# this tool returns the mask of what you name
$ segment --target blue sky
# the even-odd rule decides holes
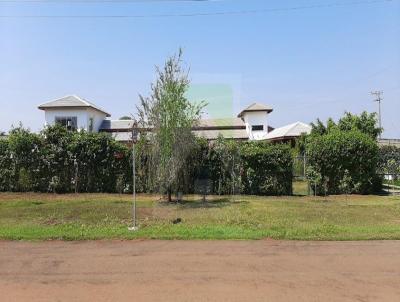
[[[96,3],[63,1],[26,3],[0,1],[0,130],[7,130],[20,122],[37,132],[42,126],[45,114],[36,107],[40,103],[70,94],[77,94],[105,108],[115,119],[134,111],[139,93],[148,95],[150,83],[154,80],[154,66],[163,64],[165,59],[182,47],[186,66],[190,66],[192,85],[189,95],[195,99],[204,99],[210,103],[207,116],[216,117],[230,117],[243,107],[255,101],[271,105],[275,110],[270,116],[270,125],[277,127],[296,121],[312,122],[317,118],[339,117],[345,112],[377,111],[377,106],[368,93],[372,90],[384,90],[384,99],[382,105],[384,137],[400,138],[400,1],[288,0],[272,1],[243,0],[197,1],[132,1],[128,3]],[[123,18],[77,18],[77,16],[131,16]],[[194,13],[206,13],[200,16],[186,16]],[[49,18],[43,16],[64,16],[64,18]],[[29,19],[25,16],[42,16]]]

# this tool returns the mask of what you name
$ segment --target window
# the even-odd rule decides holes
[[[263,131],[264,130],[264,126],[262,125],[253,125],[252,127],[252,131]]]
[[[55,120],[56,123],[61,125],[65,127],[69,130],[76,130],[77,128],[77,117],[56,117]]]
[[[94,119],[92,118],[90,118],[89,121],[89,132],[93,132],[94,123]]]

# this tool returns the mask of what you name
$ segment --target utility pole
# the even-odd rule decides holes
[[[383,91],[372,91],[371,94],[372,95],[375,97],[374,102],[378,102],[378,114],[379,128],[382,129],[382,125],[381,108],[381,102],[383,99],[382,94],[383,96]],[[379,138],[381,138],[381,132],[379,135]]]

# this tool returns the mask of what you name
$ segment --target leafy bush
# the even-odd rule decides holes
[[[11,163],[12,163],[11,151],[9,145],[9,141],[6,139],[0,139],[0,191],[9,191],[11,190],[10,185],[11,181],[10,180],[12,176],[12,167]]]
[[[206,170],[208,176],[211,180],[212,186],[212,192],[216,194],[230,194],[242,192],[241,168],[242,160],[240,150],[240,143],[233,140],[226,140],[221,137],[209,146],[208,154],[202,154],[208,156],[205,160],[207,166]]]
[[[273,144],[254,142],[248,142],[243,144],[241,151],[243,166],[243,179],[244,191],[246,194],[265,195],[289,195],[292,193],[293,161],[290,146],[285,144]]]
[[[70,132],[59,126],[45,128],[40,134],[35,134],[26,129],[19,127],[12,130],[8,138],[0,141],[0,191],[33,191],[62,193],[75,192],[113,192],[117,191],[117,185],[127,187],[131,180],[131,159],[128,147],[118,143],[107,134],[95,134],[84,132]],[[118,158],[116,154],[122,155]],[[120,179],[123,174],[123,180]]]
[[[399,174],[400,172],[400,148],[395,146],[382,146],[379,150],[379,172],[383,174]]]
[[[378,147],[376,141],[369,135],[354,129],[352,130],[344,131],[337,129],[333,129],[327,133],[322,135],[314,133],[307,138],[307,143],[306,152],[309,166],[313,169],[315,173],[319,173],[321,176],[317,184],[317,194],[325,193],[325,189],[327,194],[354,193],[359,193],[366,194],[371,193],[379,189],[381,184],[381,178],[377,175],[378,153]],[[323,187],[326,183],[326,188]]]
[[[207,179],[208,192],[215,194],[236,194],[241,193],[259,195],[291,195],[293,162],[290,147],[282,144],[274,145],[266,143],[254,142],[239,142],[220,138],[211,144],[205,152],[202,148],[202,155],[198,156],[200,164],[199,164],[194,178],[204,181]]]

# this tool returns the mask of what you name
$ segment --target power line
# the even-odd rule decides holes
[[[341,2],[337,2],[328,4],[319,4],[302,6],[281,8],[258,9],[252,10],[225,11],[215,12],[201,12],[177,14],[153,14],[147,15],[143,14],[131,15],[0,15],[0,18],[50,18],[54,19],[59,18],[77,18],[82,19],[86,18],[101,19],[107,18],[114,19],[123,18],[127,19],[144,18],[157,18],[180,17],[194,17],[209,16],[232,15],[242,15],[266,13],[281,12],[295,11],[311,9],[316,9],[338,7],[365,5],[394,2],[393,0],[369,0],[365,1],[354,1],[345,3]]]

